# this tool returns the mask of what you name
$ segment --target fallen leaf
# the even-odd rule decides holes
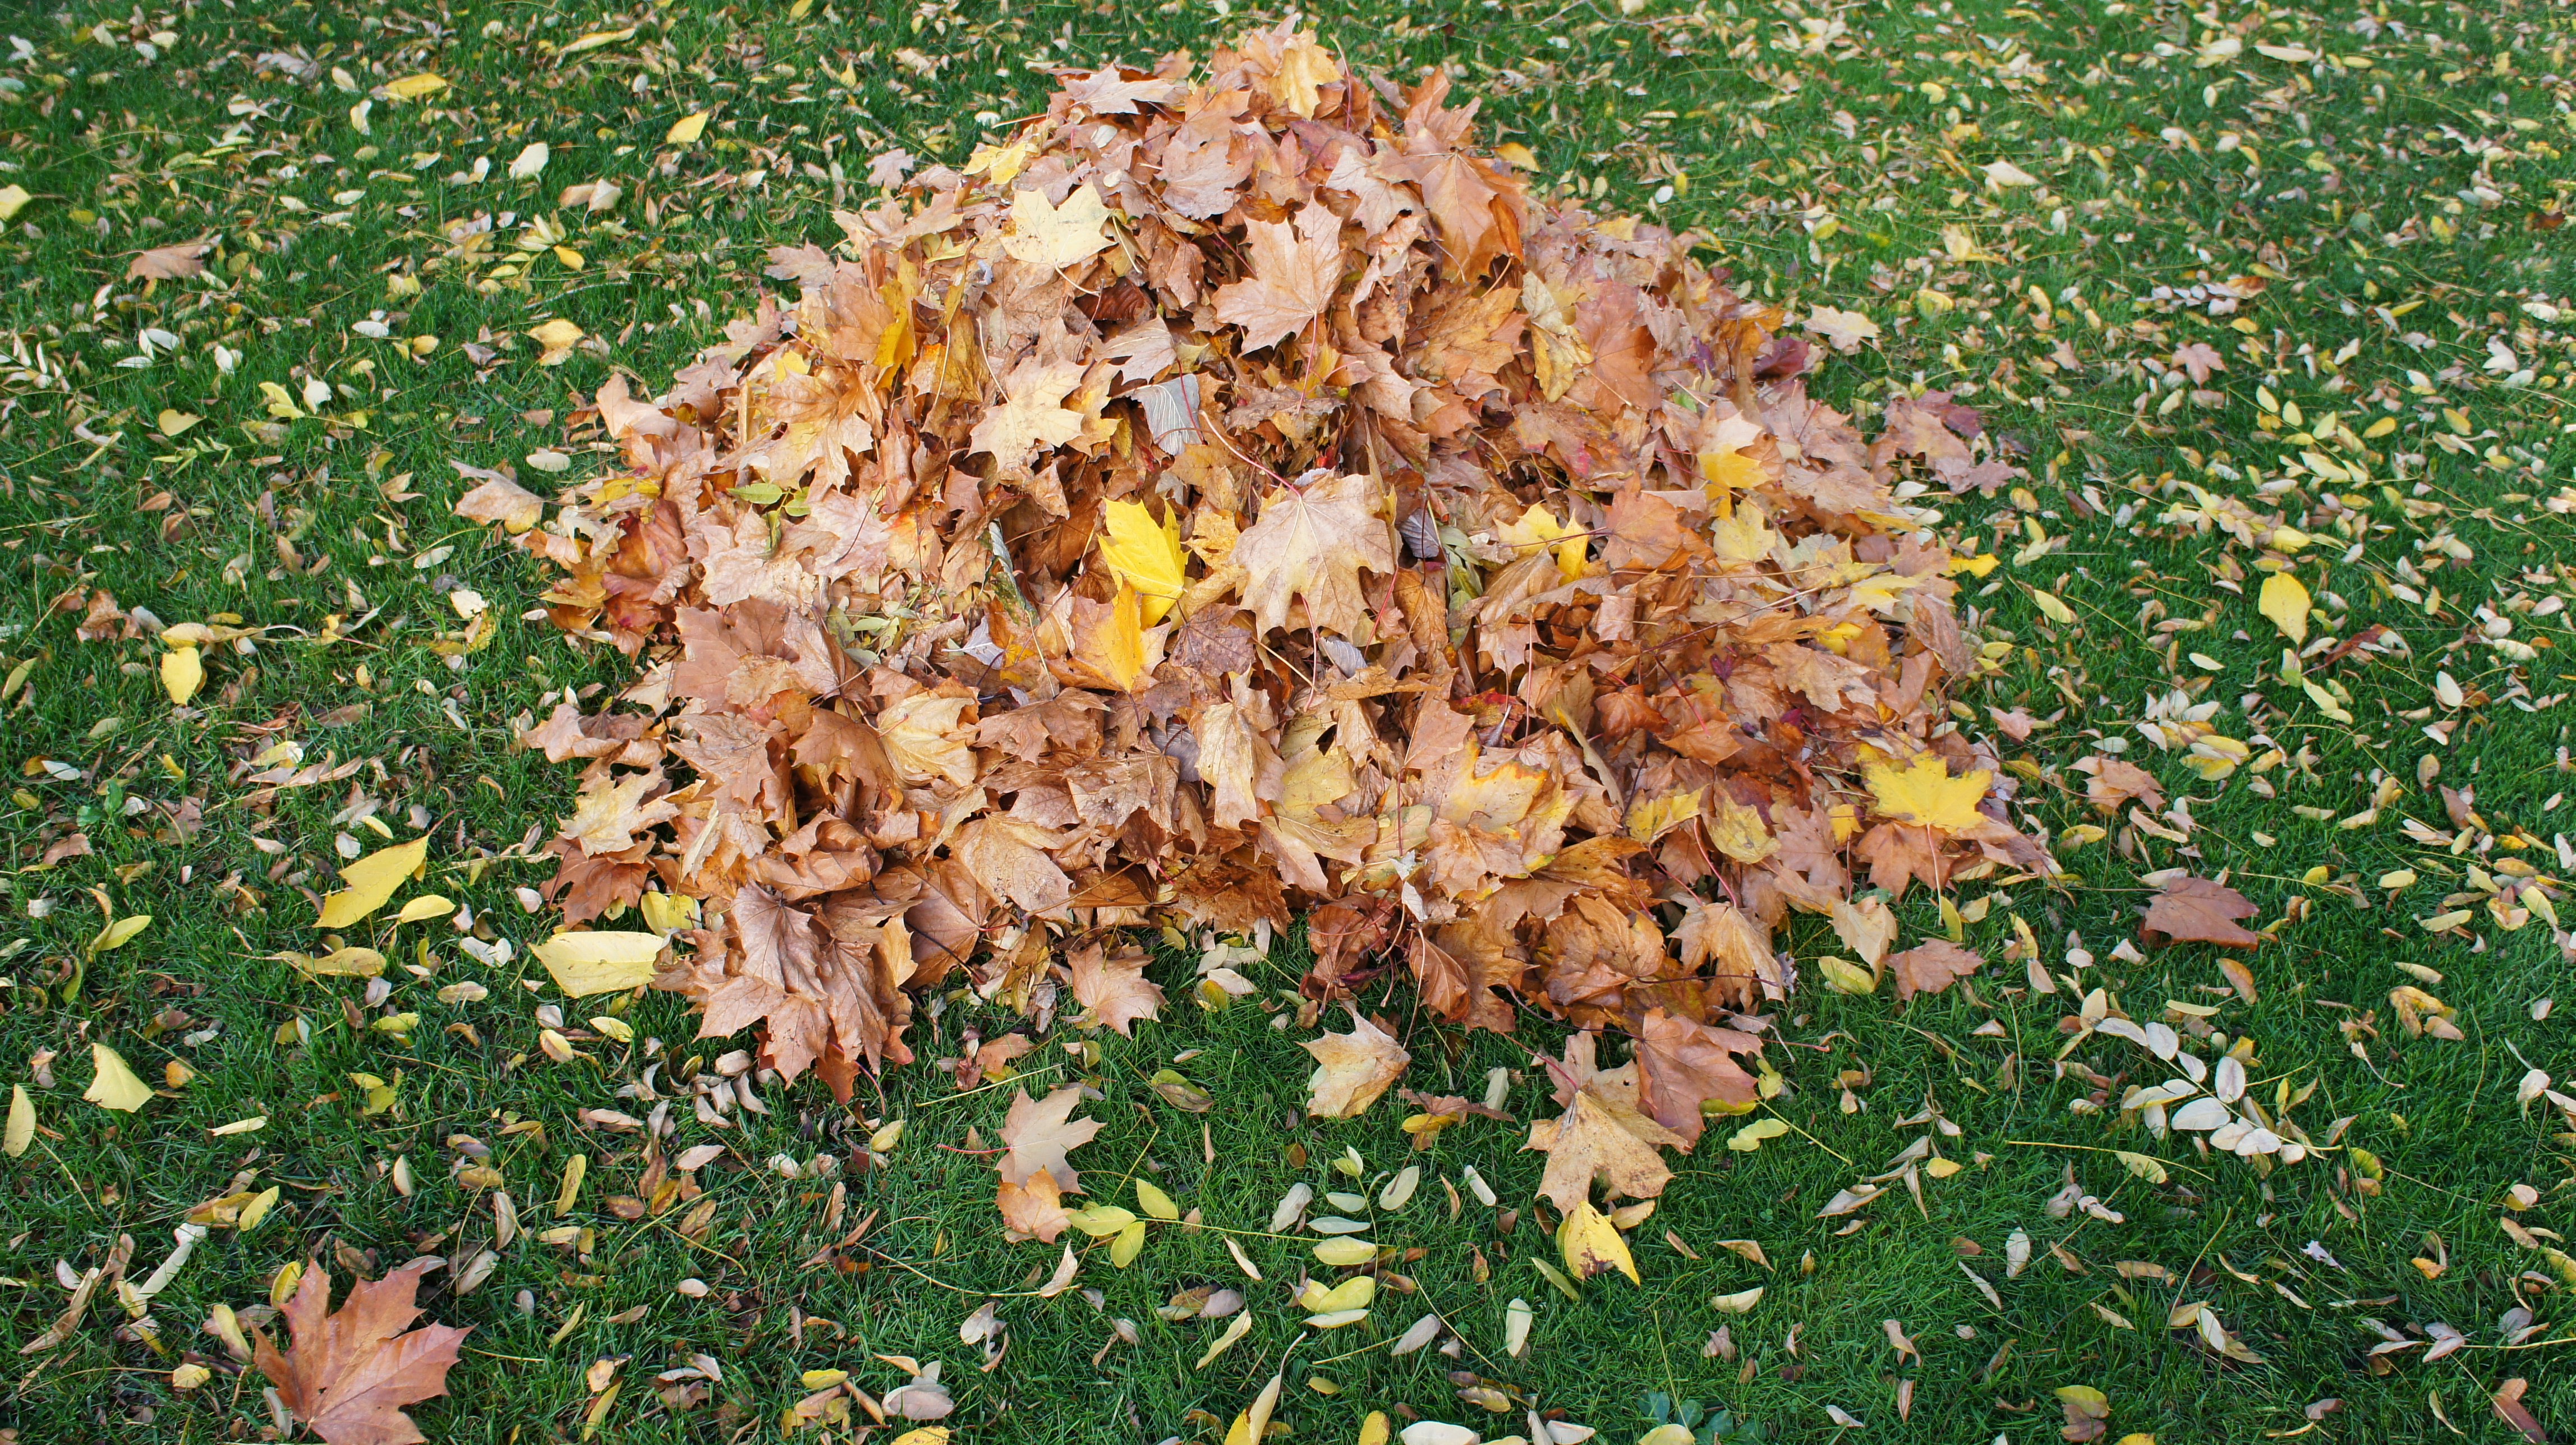
[[[1050,206],[1042,190],[1032,187],[1014,191],[1010,207],[1010,222],[1001,244],[1006,254],[1031,265],[1060,270],[1075,265],[1114,244],[1106,229],[1110,216],[1095,186],[1087,182],[1071,191],[1060,206]]]
[[[325,897],[315,927],[344,928],[362,921],[379,909],[425,862],[428,846],[427,836],[409,842],[388,846],[339,870],[346,888]]]
[[[136,1112],[152,1099],[152,1092],[133,1072],[121,1055],[103,1043],[92,1042],[93,1080],[83,1094],[84,1099],[113,1111]]]
[[[2260,937],[2235,921],[2256,915],[2260,910],[2240,892],[2214,881],[2187,875],[2169,880],[2149,905],[2142,929],[2151,937],[2159,934],[2174,942],[2199,941],[2239,947],[2258,945]]]
[[[1287,626],[1292,602],[1302,602],[1311,627],[1348,636],[1363,632],[1366,605],[1358,575],[1364,570],[1390,575],[1395,569],[1390,528],[1378,512],[1385,498],[1385,487],[1364,475],[1320,477],[1307,487],[1274,489],[1263,501],[1258,521],[1238,538],[1231,557],[1249,576],[1242,598],[1262,629]]]
[[[1989,789],[1992,773],[1974,769],[1958,778],[1951,778],[1947,763],[1936,754],[1924,751],[1903,768],[1874,763],[1864,768],[1864,782],[1876,803],[1880,815],[1902,822],[1953,832],[1975,829],[1987,821],[1976,807]]]
[[[183,280],[203,274],[206,268],[201,258],[212,245],[211,241],[200,241],[175,243],[142,251],[130,263],[126,274],[129,279],[161,280]]]
[[[2272,621],[2293,644],[2303,644],[2307,637],[2311,598],[2306,588],[2294,574],[2285,569],[2268,575],[2260,587],[2259,608],[2261,614]]]
[[[1642,1283],[1632,1256],[1617,1227],[1585,1198],[1577,1200],[1576,1207],[1562,1218],[1556,1237],[1568,1273],[1578,1280],[1614,1270],[1626,1276],[1633,1283]]]
[[[1005,1182],[1023,1186],[1041,1172],[1049,1175],[1057,1187],[1066,1192],[1080,1193],[1079,1176],[1066,1160],[1068,1151],[1090,1141],[1101,1129],[1099,1121],[1072,1119],[1071,1112],[1083,1102],[1081,1087],[1069,1085],[1051,1092],[1043,1101],[1032,1100],[1025,1090],[1017,1090],[1000,1135],[1006,1152],[998,1167]]]
[[[1410,1055],[1395,1039],[1352,1008],[1352,1032],[1340,1035],[1328,1034],[1301,1044],[1319,1063],[1308,1083],[1310,1117],[1358,1118],[1389,1088],[1410,1062]]]
[[[282,1355],[263,1331],[256,1335],[256,1361],[290,1411],[330,1445],[419,1445],[427,1439],[400,1407],[447,1394],[446,1377],[469,1330],[436,1325],[409,1328],[421,1313],[414,1303],[421,1278],[441,1262],[431,1258],[410,1263],[374,1282],[354,1282],[337,1312],[328,1310],[330,1278],[318,1264],[307,1264],[296,1292],[282,1310],[292,1336]]]
[[[1341,220],[1321,204],[1309,204],[1295,212],[1291,221],[1250,221],[1246,227],[1250,276],[1217,289],[1216,319],[1244,328],[1243,349],[1248,352],[1266,348],[1319,317],[1331,302],[1342,273],[1344,254],[1338,239]]]
[[[649,984],[657,972],[656,963],[667,943],[657,933],[570,930],[559,932],[532,950],[564,993],[574,998],[633,989]]]
[[[1070,987],[1075,997],[1100,1023],[1132,1038],[1131,1024],[1138,1019],[1156,1019],[1165,998],[1163,991],[1143,976],[1149,959],[1140,948],[1109,958],[1101,946],[1094,943],[1074,952],[1069,965]]]
[[[1885,962],[1896,981],[1896,991],[1900,1002],[1910,1000],[1916,993],[1939,993],[1983,966],[1985,959],[1975,951],[1946,940],[1936,939],[1888,956]]]

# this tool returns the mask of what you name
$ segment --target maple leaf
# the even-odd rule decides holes
[[[447,1394],[446,1377],[469,1330],[436,1325],[408,1328],[420,1313],[414,1303],[420,1280],[439,1261],[425,1260],[409,1264],[376,1281],[355,1281],[337,1311],[329,1310],[330,1278],[316,1263],[308,1265],[297,1291],[282,1310],[292,1337],[283,1355],[262,1331],[257,1336],[255,1360],[291,1411],[331,1445],[418,1445],[427,1440],[401,1406]]]
[[[1309,1114],[1314,1117],[1358,1118],[1385,1092],[1410,1062],[1411,1055],[1389,1034],[1351,1008],[1352,1033],[1341,1035],[1328,1034],[1301,1044],[1319,1063],[1309,1082]]]
[[[1071,1113],[1084,1099],[1079,1085],[1068,1085],[1050,1093],[1044,1100],[1032,1100],[1025,1090],[1017,1090],[1000,1135],[1007,1152],[998,1167],[1006,1184],[1026,1186],[1041,1171],[1049,1176],[1058,1190],[1080,1194],[1079,1176],[1066,1159],[1067,1152],[1090,1141],[1103,1126],[1096,1120],[1073,1120]]]
[[[2143,768],[2120,759],[2094,754],[2078,760],[2073,766],[2077,771],[2088,774],[2087,799],[2095,808],[2106,814],[2116,812],[2121,805],[2133,798],[2143,800],[2149,808],[2162,809],[2165,798],[2159,780]]]
[[[1322,205],[1307,205],[1295,213],[1291,222],[1251,221],[1246,226],[1251,275],[1218,289],[1215,299],[1218,320],[1245,328],[1244,351],[1262,350],[1310,323],[1330,305],[1343,270],[1344,254],[1339,241],[1340,219]]]
[[[1756,1096],[1756,1079],[1735,1062],[1735,1054],[1758,1054],[1762,1042],[1755,1036],[1732,1029],[1720,1029],[1672,1015],[1659,1007],[1648,1011],[1635,1027],[1639,1109],[1683,1139],[1685,1149],[1695,1145],[1704,1127],[1702,1104],[1712,1100],[1739,1110],[1750,1107]]]
[[[2205,384],[2213,371],[2227,370],[2223,355],[2205,342],[2195,341],[2175,350],[2170,359],[2171,364],[2186,371],[2195,385]]]
[[[1060,206],[1050,206],[1043,192],[1031,187],[1014,192],[1010,209],[1010,225],[1001,242],[1004,252],[1025,263],[1062,270],[1091,257],[1114,243],[1105,231],[1110,215],[1096,187],[1087,182],[1071,191]]]
[[[1882,816],[1951,833],[1978,829],[1990,821],[1976,808],[1988,790],[1992,774],[1977,769],[1955,779],[1950,776],[1947,763],[1935,753],[1919,753],[1905,768],[1873,763],[1864,768],[1864,781]]]
[[[1885,965],[1895,978],[1896,993],[1900,1001],[1908,1000],[1917,993],[1939,993],[1983,966],[1985,959],[1973,950],[1944,939],[1934,939],[1907,950],[1885,956]]]
[[[1243,599],[1263,630],[1287,625],[1292,599],[1304,601],[1308,622],[1316,629],[1350,636],[1365,635],[1366,604],[1358,576],[1363,569],[1385,574],[1395,571],[1391,530],[1378,511],[1386,495],[1382,485],[1364,475],[1325,476],[1303,489],[1281,487],[1265,497],[1258,520],[1238,538],[1230,558],[1248,573]]]
[[[1187,88],[1175,82],[1150,75],[1130,80],[1117,67],[1105,67],[1088,75],[1069,78],[1064,93],[1069,102],[1101,116],[1137,114],[1139,104],[1170,105],[1185,97]]]
[[[1132,588],[1143,600],[1142,622],[1148,626],[1161,622],[1188,587],[1177,511],[1170,512],[1159,526],[1145,504],[1124,500],[1111,500],[1102,509],[1106,537],[1099,547],[1099,560],[1122,585]]]
[[[1003,380],[1005,401],[988,409],[970,434],[970,450],[991,454],[1004,473],[1024,475],[1035,451],[1067,444],[1083,433],[1083,414],[1063,407],[1060,402],[1081,383],[1084,368],[1071,362],[1048,362],[1032,357],[1019,363]]]
[[[1534,1121],[1527,1147],[1549,1154],[1538,1193],[1552,1201],[1561,1213],[1570,1213],[1587,1198],[1596,1177],[1602,1181],[1606,1197],[1652,1198],[1660,1194],[1673,1175],[1658,1151],[1659,1147],[1688,1147],[1682,1137],[1631,1106],[1603,1096],[1595,1087],[1578,1089],[1566,1114],[1557,1120]]]
[[[1110,958],[1099,944],[1090,944],[1072,954],[1069,966],[1071,990],[1076,998],[1099,1022],[1131,1038],[1131,1023],[1137,1019],[1156,1019],[1166,998],[1162,990],[1143,976],[1148,957],[1139,949]]]
[[[1812,309],[1803,324],[1807,330],[1825,339],[1836,351],[1845,353],[1856,352],[1864,343],[1878,339],[1881,333],[1877,324],[1863,313],[1819,305]]]
[[[2215,881],[2187,875],[2170,879],[2149,905],[2142,928],[2149,936],[2161,934],[2170,941],[2200,941],[2236,947],[2252,947],[2262,942],[2259,936],[2236,921],[2256,915],[2260,910],[2240,892]]]
[[[1113,601],[1104,605],[1085,598],[1073,598],[1071,626],[1072,657],[1079,670],[1121,692],[1133,692],[1152,683],[1154,670],[1161,664],[1169,629],[1144,627],[1141,600],[1135,590],[1122,586]]]
[[[176,280],[191,278],[202,274],[207,270],[201,256],[214,244],[207,240],[171,244],[142,251],[133,258],[126,274],[129,279]]]
[[[1015,1183],[1006,1177],[998,1183],[997,1204],[1007,1231],[1017,1235],[1036,1238],[1050,1244],[1055,1243],[1069,1223],[1069,1213],[1061,1203],[1061,1192],[1050,1170],[1038,1168],[1025,1182]]]

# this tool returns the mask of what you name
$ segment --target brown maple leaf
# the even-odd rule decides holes
[[[1756,1079],[1736,1063],[1734,1055],[1759,1053],[1761,1039],[1738,1030],[1716,1028],[1672,1015],[1660,1007],[1650,1010],[1635,1027],[1639,1109],[1683,1139],[1685,1149],[1696,1144],[1704,1125],[1702,1105],[1711,1100],[1740,1108],[1751,1104],[1756,1096]]]
[[[1083,367],[1069,362],[1043,362],[1034,357],[1020,363],[1003,381],[1004,401],[988,409],[973,429],[969,441],[972,450],[991,454],[1004,474],[1026,475],[1033,453],[1073,441],[1083,430],[1083,415],[1060,404],[1082,381]]]
[[[176,280],[191,278],[203,274],[207,269],[201,257],[213,244],[209,239],[171,244],[142,251],[130,261],[127,277],[131,279]]]
[[[282,1355],[262,1331],[257,1338],[255,1360],[293,1414],[331,1445],[420,1445],[426,1438],[401,1406],[447,1394],[446,1377],[469,1330],[436,1325],[408,1329],[420,1313],[414,1303],[420,1280],[438,1261],[424,1259],[397,1269],[378,1281],[355,1281],[338,1311],[329,1310],[330,1278],[316,1262],[307,1266],[298,1290],[283,1311],[292,1336]]]
[[[1038,1169],[1022,1184],[1003,1177],[998,1184],[997,1204],[1008,1232],[1054,1244],[1069,1222],[1068,1212],[1061,1202],[1061,1192],[1050,1170]]]
[[[1983,966],[1985,959],[1975,951],[1943,939],[1935,939],[1886,957],[1885,964],[1896,980],[1896,992],[1900,1001],[1910,1000],[1916,993],[1938,993],[1946,990],[1958,979],[1967,976]]]
[[[1546,1151],[1549,1157],[1538,1192],[1563,1212],[1571,1213],[1578,1203],[1587,1201],[1596,1176],[1603,1182],[1606,1197],[1650,1198],[1659,1195],[1672,1176],[1657,1147],[1688,1147],[1682,1137],[1634,1108],[1588,1086],[1576,1092],[1567,1113],[1559,1119],[1534,1121],[1527,1148]]]
[[[1309,1114],[1316,1117],[1355,1118],[1365,1112],[1402,1072],[1412,1058],[1396,1039],[1352,1008],[1352,1033],[1340,1035],[1329,1034],[1301,1044],[1319,1063],[1309,1082]]]
[[[1069,962],[1070,987],[1077,1000],[1101,1023],[1130,1038],[1132,1021],[1156,1018],[1166,997],[1161,989],[1143,976],[1148,959],[1142,949],[1131,949],[1115,957],[1107,957],[1101,945],[1092,944],[1075,951]]]
[[[2087,802],[2105,814],[2115,813],[2130,799],[2141,799],[2149,808],[2162,809],[2165,799],[2159,780],[2151,773],[2133,763],[2101,755],[2088,755],[2073,764],[2076,771],[2087,774]]]
[[[1395,570],[1391,527],[1379,512],[1386,493],[1383,485],[1364,475],[1327,475],[1302,488],[1279,488],[1264,499],[1258,520],[1238,538],[1230,558],[1249,574],[1242,599],[1263,630],[1287,626],[1292,600],[1302,600],[1312,627],[1349,636],[1365,635],[1366,604],[1358,576],[1363,569],[1387,575]]]
[[[1071,1119],[1072,1111],[1084,1101],[1079,1085],[1068,1085],[1052,1092],[1043,1100],[1032,1100],[1025,1090],[1017,1090],[1000,1135],[1007,1152],[998,1165],[1005,1184],[1026,1186],[1040,1172],[1049,1175],[1057,1189],[1080,1194],[1079,1176],[1066,1159],[1068,1151],[1090,1141],[1102,1127],[1099,1121]]]
[[[2170,942],[2199,941],[2237,947],[2253,947],[2262,939],[2236,921],[2257,914],[2260,910],[2241,893],[2216,881],[2187,875],[2169,880],[2148,907],[2141,931],[2151,937],[2160,934]]]
[[[1291,222],[1251,221],[1246,228],[1252,274],[1218,289],[1215,296],[1217,319],[1245,328],[1244,351],[1262,350],[1313,321],[1329,307],[1346,263],[1339,239],[1340,219],[1322,205],[1308,205],[1294,214]]]

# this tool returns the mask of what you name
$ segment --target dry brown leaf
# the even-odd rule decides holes
[[[1973,973],[1985,964],[1983,957],[1973,950],[1947,940],[1935,939],[1886,957],[1885,964],[1894,979],[1899,1002],[1910,1000],[1916,993],[1937,993],[1945,991],[1957,980]]]
[[[188,279],[203,274],[207,269],[201,257],[213,246],[209,239],[171,244],[145,250],[134,256],[126,274],[129,279],[164,280]]]
[[[1069,961],[1070,987],[1076,999],[1102,1024],[1132,1038],[1131,1024],[1138,1019],[1157,1019],[1166,995],[1143,975],[1149,959],[1141,949],[1133,949],[1111,958],[1099,944],[1091,944],[1075,951]]]
[[[1688,1148],[1686,1141],[1678,1134],[1603,1091],[1588,1087],[1577,1090],[1567,1113],[1558,1120],[1533,1121],[1528,1147],[1549,1154],[1539,1192],[1568,1214],[1587,1197],[1596,1177],[1602,1181],[1606,1198],[1658,1196],[1672,1177],[1658,1147]]]
[[[1264,499],[1258,521],[1239,536],[1230,558],[1249,574],[1243,600],[1262,629],[1288,626],[1292,601],[1303,602],[1308,623],[1317,629],[1353,637],[1366,636],[1366,603],[1359,578],[1362,570],[1391,574],[1394,564],[1390,526],[1378,512],[1387,497],[1383,486],[1364,475],[1323,475],[1310,479],[1304,487],[1279,488]]]
[[[2260,910],[2240,892],[2214,881],[2187,875],[2170,880],[2149,903],[2142,929],[2148,936],[2163,935],[2169,942],[2198,941],[2238,947],[2252,947],[2261,941],[2259,936],[2236,921],[2256,915]]]
[[[1389,1034],[1354,1009],[1350,1010],[1353,1028],[1349,1034],[1327,1034],[1301,1044],[1319,1063],[1309,1081],[1309,1114],[1316,1117],[1353,1118],[1360,1116],[1389,1088],[1410,1062],[1410,1054]]]
[[[1083,1102],[1083,1090],[1077,1085],[1068,1085],[1050,1093],[1044,1100],[1032,1100],[1024,1090],[1017,1090],[1000,1135],[1007,1152],[998,1165],[1005,1185],[1027,1186],[1040,1172],[1049,1175],[1054,1186],[1065,1192],[1081,1193],[1078,1175],[1066,1160],[1068,1151],[1090,1141],[1102,1126],[1097,1120],[1072,1119],[1071,1112]]]
[[[282,1355],[262,1331],[256,1337],[255,1360],[293,1414],[331,1445],[417,1445],[427,1439],[401,1407],[447,1394],[446,1377],[469,1330],[436,1325],[409,1328],[420,1313],[414,1302],[421,1278],[440,1263],[435,1259],[413,1262],[376,1281],[355,1281],[337,1311],[328,1310],[330,1278],[317,1262],[307,1266],[297,1291],[282,1310],[292,1336]]]

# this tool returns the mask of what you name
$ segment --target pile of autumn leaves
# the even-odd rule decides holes
[[[1124,928],[1171,923],[1210,947],[1192,991],[1208,1007],[1254,990],[1218,941],[1307,921],[1307,997],[1327,1002],[1398,969],[1445,1022],[1508,1031],[1524,1009],[1635,1040],[1630,1063],[1560,1071],[1564,1119],[1537,1127],[1558,1208],[1588,1214],[1591,1182],[1649,1195],[1708,1114],[1751,1106],[1764,1005],[1794,983],[1772,936],[1792,911],[1826,915],[1869,982],[1937,990],[1981,961],[1946,942],[1895,952],[1895,895],[2049,863],[2010,823],[1992,749],[1949,724],[1944,686],[1978,670],[1925,491],[1994,485],[2011,471],[1966,409],[1926,396],[1874,446],[1801,382],[1817,355],[1776,310],[1735,295],[1664,229],[1532,197],[1512,162],[1472,147],[1473,114],[1437,72],[1412,88],[1347,72],[1313,36],[1282,25],[1210,57],[1069,76],[1041,119],[841,223],[844,241],[772,253],[797,303],[763,302],[648,403],[612,379],[594,409],[626,463],[547,502],[492,472],[458,506],[553,565],[553,620],[648,664],[618,709],[587,716],[568,698],[524,740],[585,769],[552,887],[572,927],[634,909],[673,943],[655,982],[699,1001],[710,1037],[762,1025],[761,1062],[790,1078],[812,1068],[845,1100],[860,1071],[906,1060],[910,995],[957,982],[1046,1026],[1067,1003],[1122,1033],[1166,1002]],[[1050,1238],[1065,1226],[1064,1096],[1011,1140],[1002,1199],[1016,1229]],[[1353,1032],[1318,1041],[1317,1113],[1357,1114],[1403,1070],[1402,1043],[1352,1009]]]

